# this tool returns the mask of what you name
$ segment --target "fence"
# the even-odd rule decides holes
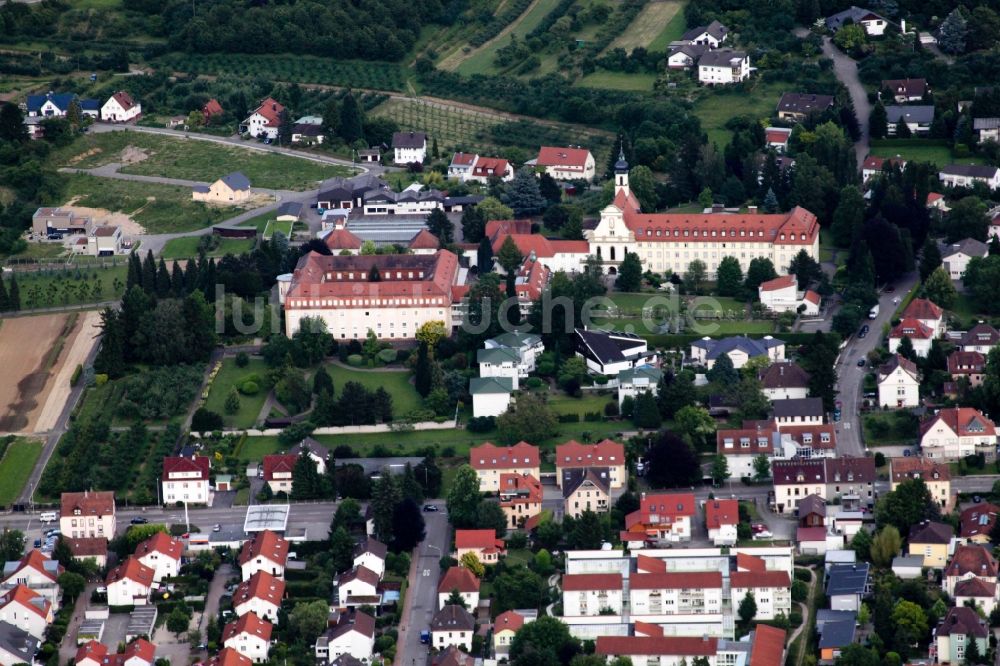
[[[312,434],[318,435],[370,434],[394,432],[399,430],[399,424],[377,424],[375,425],[365,425],[316,428]],[[456,420],[452,419],[444,422],[420,422],[407,425],[407,430],[438,430],[453,429],[458,427]],[[222,430],[222,435],[246,435],[247,437],[278,436],[283,430],[279,428],[266,429]],[[191,435],[200,438],[207,438],[212,436],[212,432],[199,433],[192,430]]]

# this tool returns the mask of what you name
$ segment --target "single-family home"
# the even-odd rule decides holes
[[[155,573],[154,569],[141,563],[136,557],[131,556],[109,572],[105,580],[108,602],[109,606],[134,606],[148,604],[150,592],[154,582]]]
[[[470,379],[469,390],[473,403],[473,416],[477,418],[484,417],[497,417],[510,409],[515,380],[508,377],[497,377],[474,377]]]
[[[451,603],[448,601],[456,591],[463,601],[466,608],[473,609],[478,608],[480,593],[480,580],[469,569],[459,566],[451,566],[442,577],[438,586],[438,610]]]
[[[776,431],[771,421],[753,421],[742,424],[747,427],[736,429],[721,429],[717,431],[717,453],[725,456],[731,479],[752,478],[757,474],[753,462],[762,454],[769,459],[776,455],[774,443],[772,441]]]
[[[516,529],[524,526],[528,520],[541,513],[544,494],[540,481],[532,475],[509,474],[505,473],[500,475],[499,501],[509,529]]]
[[[5,665],[24,664],[32,664],[41,644],[41,639],[37,638],[13,625],[0,621],[0,663]]]
[[[923,78],[905,78],[907,79],[885,80],[881,80],[881,90],[889,92],[893,100],[899,104],[904,104],[908,102],[921,101],[928,92],[927,80]]]
[[[968,543],[983,544],[989,544],[1000,511],[1000,507],[988,502],[982,502],[969,507],[962,511],[960,515],[960,530],[959,535],[962,540]]]
[[[934,416],[921,424],[920,444],[923,455],[929,458],[941,458],[951,460],[982,452],[991,460],[995,457],[995,452],[997,441],[995,424],[978,410],[970,407],[943,408]]]
[[[785,153],[788,148],[788,144],[792,129],[779,127],[767,127],[765,130],[765,141],[768,148],[774,149],[776,153],[781,154]]]
[[[907,161],[899,156],[887,158],[874,155],[869,155],[864,161],[862,167],[862,181],[864,185],[869,182],[871,178],[881,175],[889,166],[902,170],[906,167]]]
[[[758,294],[761,304],[769,310],[776,312],[795,312],[801,301],[797,296],[798,292],[798,284],[795,275],[786,275],[761,283],[758,288]]]
[[[383,543],[369,536],[367,536],[355,546],[353,564],[354,567],[364,567],[376,573],[381,580],[385,570],[385,563],[387,555],[387,546]]]
[[[501,539],[497,538],[495,529],[456,529],[455,534],[455,559],[460,561],[463,555],[470,552],[476,555],[480,562],[484,564],[496,564],[501,556],[505,554],[505,542]]]
[[[113,538],[116,530],[116,519],[114,493],[109,491],[86,491],[82,492],[61,493],[60,530],[62,535],[72,537],[94,537]]]
[[[720,49],[707,52],[700,57],[697,64],[699,83],[707,85],[724,85],[742,82],[750,77],[750,64],[749,55],[744,51],[728,49]]]
[[[137,638],[126,645],[122,653],[110,653],[107,647],[95,640],[91,640],[81,645],[78,649],[74,660],[75,666],[152,666],[155,660],[156,646],[143,638]]]
[[[787,617],[791,611],[792,600],[790,590],[791,582],[788,571],[766,570],[764,571],[735,571],[730,573],[731,598],[733,607],[737,607],[749,593],[753,595],[757,608],[756,619],[765,621],[774,619],[780,614]]]
[[[537,610],[532,609],[527,611],[517,610],[508,610],[497,616],[493,623],[493,645],[495,653],[499,655],[508,655],[515,634],[526,624],[534,621],[537,616]]]
[[[597,513],[604,513],[610,510],[610,473],[607,467],[575,467],[562,470],[561,486],[564,502],[564,514],[576,518],[586,511],[591,511]]]
[[[1000,117],[986,117],[982,118],[973,118],[973,130],[977,135],[979,143],[990,141],[1000,141]]]
[[[953,602],[957,606],[975,606],[981,608],[985,616],[989,616],[997,605],[997,584],[985,581],[977,577],[956,582]]]
[[[954,595],[955,587],[959,582],[975,577],[979,578],[986,582],[997,584],[998,565],[989,548],[982,544],[963,544],[956,547],[944,571],[942,579],[942,589],[950,595]]]
[[[782,94],[776,108],[777,117],[782,120],[801,121],[813,113],[822,113],[833,108],[835,98],[831,95],[789,92]]]
[[[270,622],[262,619],[253,612],[248,612],[225,625],[223,632],[223,646],[235,650],[255,663],[263,663],[268,660],[273,626]]]
[[[235,204],[249,200],[252,194],[250,180],[240,172],[233,172],[220,178],[209,185],[195,185],[192,189],[192,200],[220,204]]]
[[[935,652],[937,659],[937,663],[958,665],[966,663],[966,654],[970,640],[975,642],[980,655],[986,655],[988,650],[988,639],[990,632],[986,621],[982,620],[974,609],[963,606],[950,607],[945,616],[934,630]]]
[[[204,662],[204,666],[252,666],[252,662],[249,658],[232,648],[224,647],[218,653]]]
[[[641,493],[640,498],[640,508],[625,517],[626,533],[645,535],[646,541],[661,542],[672,542],[689,541],[692,534],[692,527],[691,523],[696,511],[694,495],[689,493]]]
[[[951,209],[947,205],[947,201],[942,193],[935,192],[931,192],[927,194],[926,208],[939,211],[945,212]]]
[[[991,189],[1000,188],[1000,167],[991,166],[950,164],[939,171],[939,180],[946,185],[954,187],[972,187],[974,183],[981,182]]]
[[[949,355],[947,360],[949,373],[952,379],[956,381],[964,377],[968,380],[970,388],[981,385],[985,377],[986,357],[982,352],[956,350]]]
[[[714,19],[710,24],[693,28],[684,33],[679,41],[689,44],[706,46],[712,49],[718,48],[728,37],[729,31],[728,27]]]
[[[988,244],[971,238],[967,238],[953,244],[943,252],[942,260],[944,269],[953,280],[961,279],[971,259],[976,257],[985,258],[988,254]]]
[[[278,578],[283,578],[289,550],[288,542],[271,530],[264,530],[254,533],[253,537],[244,543],[237,558],[241,568],[242,581],[249,580],[255,573],[263,571]]]
[[[707,337],[691,342],[690,353],[691,362],[711,369],[714,365],[716,359],[723,354],[727,355],[733,363],[734,368],[741,369],[751,358],[764,357],[773,362],[785,361],[785,342],[766,335],[760,339],[753,339],[743,336],[735,336],[717,340]]]
[[[889,332],[888,345],[890,353],[895,354],[904,338],[909,338],[916,355],[923,358],[929,354],[932,341],[935,336],[934,331],[929,327],[914,318],[908,318],[904,315],[898,324]]]
[[[325,633],[318,637],[315,648],[318,657],[322,655],[321,661],[331,664],[337,663],[346,666],[345,659],[352,658],[366,664],[371,662],[374,649],[375,635],[375,618],[361,611],[354,610],[350,612],[340,613],[335,624],[329,627]]]
[[[472,615],[464,608],[458,605],[447,605],[436,612],[430,623],[431,645],[438,650],[442,650],[450,646],[456,646],[469,652],[472,648],[472,637],[475,630],[475,621]]]
[[[913,136],[929,134],[934,118],[935,107],[931,105],[889,105],[885,107],[887,119],[888,135],[893,136],[899,133],[899,125],[904,122]]]
[[[796,425],[822,425],[825,413],[822,398],[810,398],[793,398],[772,400],[773,417],[779,429],[783,426]]]
[[[210,491],[209,485],[210,457],[195,455],[190,457],[180,457],[168,456],[163,459],[162,468],[162,479],[161,483],[164,503],[172,505],[176,503],[193,504],[208,504]]]
[[[650,351],[646,340],[635,334],[581,329],[575,329],[575,354],[585,360],[589,372],[607,376],[617,376],[621,371],[646,365],[657,366],[657,356],[655,351]]]
[[[793,361],[781,361],[773,363],[758,373],[758,378],[761,383],[761,390],[769,400],[802,399],[808,396],[810,378],[808,373]]]
[[[476,472],[479,479],[480,492],[495,492],[501,489],[500,482],[503,475],[508,474],[523,476],[528,475],[540,479],[540,461],[538,448],[526,442],[520,442],[512,446],[502,447],[487,442],[479,446],[470,448],[469,464]]]
[[[394,153],[393,163],[397,165],[405,165],[413,163],[421,164],[425,161],[427,153],[427,133],[412,131],[394,132],[392,139],[392,146]]]
[[[826,483],[824,498],[832,502],[856,509],[860,504],[870,508],[874,506],[875,501],[874,484],[877,477],[874,457],[855,457],[843,455],[836,457],[822,459],[825,467]]]
[[[623,608],[623,579],[621,573],[581,573],[581,574],[564,574],[561,579],[563,607],[563,615],[568,617],[593,616],[608,614],[621,615]]]
[[[667,59],[667,67],[670,69],[689,69],[695,66],[702,55],[710,50],[709,46],[701,44],[682,44],[671,47]]]
[[[4,562],[2,577],[0,581],[0,592],[11,590],[20,585],[25,586],[48,601],[56,611],[60,608],[61,592],[57,579],[65,571],[59,562],[47,556],[37,549],[31,549],[19,560]]]
[[[25,585],[18,585],[0,595],[0,624],[8,624],[27,633],[37,639],[44,638],[48,625],[54,620],[53,606],[46,598],[32,591]]]
[[[832,32],[836,32],[846,25],[853,24],[861,25],[869,36],[882,36],[890,23],[887,19],[868,9],[851,5],[850,8],[827,17],[825,23],[826,28]]]
[[[202,106],[201,111],[203,118],[203,123],[207,125],[213,117],[224,115],[224,111],[219,102],[214,98],[212,98]]]
[[[717,546],[730,546],[735,545],[737,538],[737,527],[740,521],[739,514],[739,505],[737,499],[711,499],[706,501],[704,505],[706,529],[710,540]]]
[[[141,104],[134,100],[128,92],[122,91],[118,91],[111,96],[104,104],[101,108],[100,117],[104,122],[123,123],[139,119],[141,116]]]
[[[323,126],[323,121],[320,116],[302,116],[293,122],[290,137],[292,143],[316,144],[319,145],[323,143],[326,138]]]
[[[614,489],[622,488],[627,482],[625,453],[623,444],[609,439],[605,439],[595,444],[582,444],[574,440],[556,446],[556,480],[557,486],[561,487],[564,480],[564,471],[573,468],[584,468],[599,467],[608,469],[609,488]]]
[[[316,465],[317,473],[321,476],[327,474],[327,464],[331,458],[331,454],[329,449],[311,437],[307,436],[297,444],[289,450],[289,454],[300,456],[306,456]]]
[[[166,578],[176,577],[179,571],[183,549],[183,543],[163,532],[157,532],[137,546],[134,555],[140,563],[154,570],[153,582],[159,582]]]
[[[74,559],[80,561],[92,560],[99,569],[103,569],[107,564],[108,540],[103,537],[70,537],[63,534],[62,539],[67,545]]]
[[[100,102],[95,99],[81,99],[74,93],[54,93],[50,91],[43,95],[28,95],[26,102],[27,118],[65,117],[73,104],[77,104],[82,115],[97,119],[100,112]]]
[[[514,168],[507,160],[495,157],[486,157],[478,156],[472,167],[471,171],[465,180],[487,184],[493,179],[497,179],[504,182],[508,182],[514,179]]]
[[[240,125],[239,130],[241,134],[246,133],[255,138],[264,137],[272,140],[277,139],[280,127],[283,121],[284,111],[284,106],[272,98],[268,97],[261,102]]]
[[[923,567],[943,569],[948,561],[950,547],[954,536],[952,527],[948,524],[926,520],[911,526],[907,540],[909,556],[923,556]]]
[[[277,621],[285,589],[285,582],[261,569],[238,585],[232,597],[233,608],[237,616],[252,612],[261,618],[273,623]]]
[[[821,609],[817,611],[816,630],[819,635],[818,645],[820,652],[820,657],[824,663],[833,663],[840,655],[843,649],[855,642],[857,626],[856,612],[839,610]]]
[[[643,393],[651,393],[654,397],[658,395],[659,385],[662,378],[662,373],[659,368],[647,365],[621,371],[618,375],[618,403],[620,407],[627,396],[634,400]]]
[[[983,355],[988,354],[995,346],[1000,345],[1000,331],[989,324],[980,321],[962,336],[957,346],[964,352],[977,352]]]
[[[541,337],[535,334],[514,332],[508,332],[488,340],[484,344],[485,349],[498,348],[507,348],[516,351],[519,357],[519,376],[524,379],[535,369],[538,356],[544,352],[544,345]]]
[[[274,494],[283,493],[287,495],[292,492],[293,484],[294,469],[299,458],[298,454],[275,454],[265,455],[263,459],[263,478]]]
[[[921,479],[927,487],[934,501],[942,508],[947,506],[951,498],[950,475],[950,469],[947,464],[923,457],[908,456],[890,458],[890,490],[895,491],[902,482],[908,479]]]
[[[879,398],[879,405],[885,408],[907,408],[919,406],[919,390],[920,386],[919,373],[915,363],[898,354],[894,354],[877,369],[877,382]]]
[[[520,373],[519,368],[520,359],[517,351],[506,347],[495,347],[477,350],[477,361],[480,377],[485,378],[506,378],[511,381],[514,390],[518,390]]]
[[[542,146],[535,161],[535,166],[542,169],[555,180],[592,180],[596,174],[594,157],[588,149],[577,147],[562,147]]]
[[[456,152],[453,156],[448,168],[447,173],[448,178],[453,178],[461,182],[465,182],[471,175],[473,167],[478,159],[478,155],[474,153]]]
[[[852,565],[836,565],[831,568],[827,575],[825,586],[826,593],[830,600],[830,610],[844,610],[857,612],[860,608],[861,602],[870,592],[869,563],[864,563]]]

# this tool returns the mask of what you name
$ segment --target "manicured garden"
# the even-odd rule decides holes
[[[410,412],[422,409],[422,401],[414,386],[410,381],[411,373],[407,370],[384,369],[372,370],[349,368],[337,363],[329,363],[325,367],[333,379],[335,390],[339,392],[345,384],[350,381],[359,383],[371,392],[383,387],[393,399],[393,413],[400,419]]]
[[[255,426],[268,394],[268,390],[263,384],[268,371],[268,366],[263,360],[256,358],[249,358],[246,367],[239,367],[235,357],[226,357],[212,383],[204,405],[206,409],[221,415],[225,426],[229,428],[251,428]],[[227,413],[225,407],[227,398],[235,387],[239,395],[239,408],[233,413]],[[257,390],[251,393],[244,392],[254,387],[247,387],[248,382],[255,384]]]
[[[0,460],[0,506],[6,507],[15,502],[20,495],[42,451],[43,443],[37,440],[9,437],[4,440],[7,444],[0,444],[6,448]]]
[[[159,255],[163,258],[168,260],[175,259],[190,259],[197,258],[204,247],[203,240],[207,236],[194,236],[171,239],[167,242]],[[204,255],[211,257],[220,257],[229,254],[238,255],[252,250],[255,244],[255,239],[225,238],[218,238],[215,246],[210,249],[204,249]]]
[[[909,161],[918,162],[929,162],[941,168],[950,164],[983,164],[984,160],[980,157],[972,156],[957,157],[953,153],[948,141],[931,139],[915,138],[917,139],[876,139],[871,142],[871,154],[881,157],[887,158],[899,156]]]

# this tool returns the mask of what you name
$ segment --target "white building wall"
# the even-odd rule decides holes
[[[117,581],[107,586],[107,596],[109,606],[121,606],[144,605],[148,602],[149,588],[135,581],[125,578]]]
[[[519,368],[514,362],[492,363],[488,363],[484,362],[479,364],[479,373],[480,377],[493,377],[508,378],[512,379],[514,391],[519,389]]]
[[[622,590],[611,590],[567,591],[563,590],[563,615],[568,616],[596,616],[601,615],[600,610],[610,608],[617,615],[622,614]]]
[[[175,577],[178,575],[179,561],[163,554],[155,551],[138,558],[140,563],[154,570],[153,582],[159,582],[165,578]]]
[[[183,501],[193,504],[207,504],[209,496],[209,483],[208,479],[200,480],[167,480],[162,483],[163,489],[163,499],[165,503],[171,503]]]
[[[329,660],[331,661],[344,654],[350,654],[357,659],[367,662],[371,659],[374,645],[374,639],[363,635],[356,631],[350,631],[334,640],[329,643]]]
[[[878,385],[879,403],[883,408],[915,407],[919,405],[919,383],[901,368],[899,366]]]
[[[301,320],[306,317],[319,317],[325,322],[327,329],[336,340],[366,339],[368,329],[373,330],[380,339],[415,339],[416,331],[424,324],[431,321],[452,321],[452,309],[451,304],[438,303],[425,306],[394,306],[363,308],[339,308],[334,306],[319,308],[306,308],[298,309],[286,307],[286,334],[290,337],[299,329]],[[434,300],[445,300],[442,296]]]
[[[511,399],[511,394],[503,393],[484,393],[473,395],[473,413],[474,417],[479,417],[498,416],[508,410]]]
[[[268,601],[255,597],[251,597],[234,608],[237,618],[249,612],[253,612],[261,618],[269,621],[273,623],[277,621],[278,607]]]
[[[432,631],[432,637],[433,647],[439,650],[443,650],[453,644],[467,652],[471,651],[472,645],[472,631],[439,631]]]
[[[262,571],[278,578],[283,578],[284,570],[284,566],[263,556],[258,556],[241,565],[242,580],[247,581],[256,573]]]
[[[243,632],[232,637],[224,642],[224,646],[235,650],[250,659],[256,663],[262,663],[267,661],[269,653],[269,643],[260,637]]]

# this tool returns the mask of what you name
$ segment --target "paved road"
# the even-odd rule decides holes
[[[440,574],[439,559],[450,551],[450,529],[443,501],[430,501],[441,511],[424,513],[426,528],[426,537],[414,551],[402,616],[402,623],[399,628],[398,648],[395,662],[396,666],[403,666],[427,663],[428,647],[420,643],[420,631],[429,629],[430,621],[437,608],[437,589]]]
[[[854,144],[859,171],[869,151],[869,119],[872,105],[868,102],[867,93],[858,76],[856,62],[834,46],[829,37],[824,37],[822,47],[823,53],[832,60],[834,72],[839,81],[845,85],[852,99],[861,131],[861,138]]]
[[[888,324],[897,306],[892,302],[897,297],[902,299],[917,282],[918,275],[914,271],[896,283],[894,293],[881,293],[879,299],[880,311],[878,317],[873,320],[865,319],[863,323],[868,324],[871,329],[865,338],[851,337],[842,352],[836,369],[838,378],[836,387],[842,407],[842,418],[837,435],[837,449],[839,454],[844,455],[862,456],[865,450],[861,440],[859,407],[861,403],[864,376],[870,371],[869,366],[858,367],[857,361],[867,357],[869,352],[883,344],[882,327]]]

